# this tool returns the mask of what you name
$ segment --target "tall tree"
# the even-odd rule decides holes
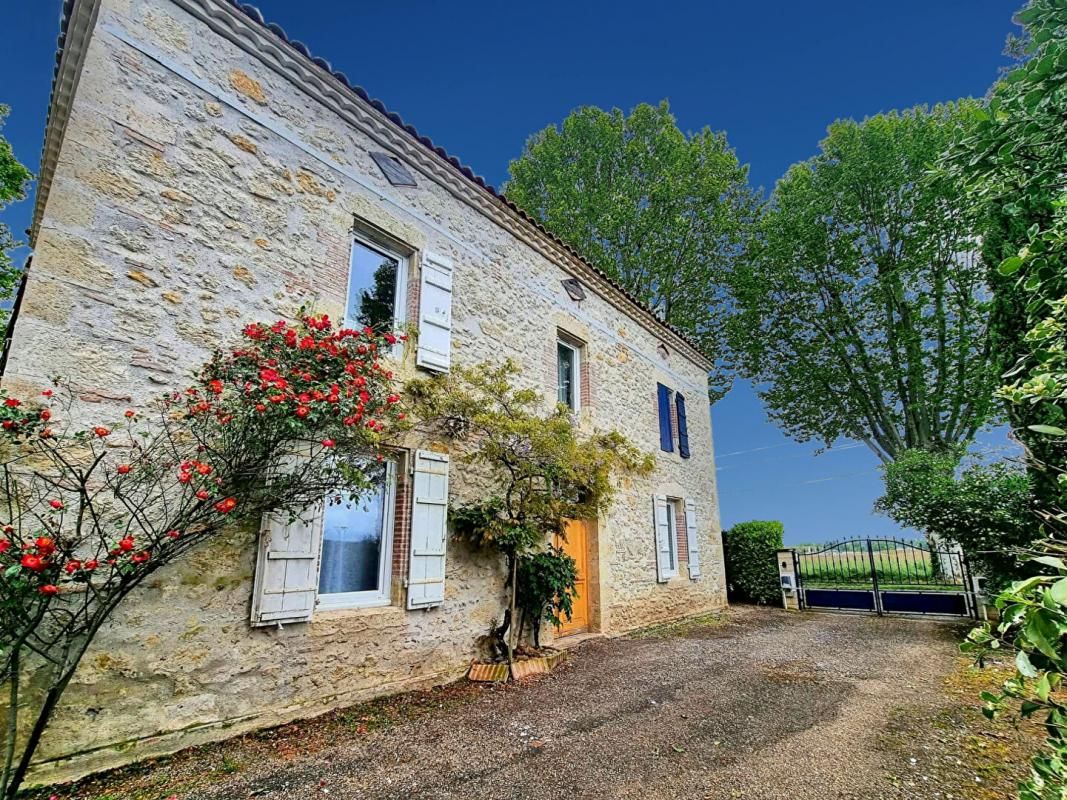
[[[756,204],[747,183],[747,167],[740,164],[725,135],[706,128],[687,137],[678,127],[666,100],[655,106],[641,103],[627,116],[620,109],[577,108],[558,126],[550,126],[530,137],[520,158],[511,162],[506,195],[647,304],[659,309],[664,319],[694,337],[705,352],[714,357],[723,353],[726,310],[722,292],[724,275],[739,252],[744,227]],[[713,397],[727,389],[728,380],[723,363],[711,379]]]
[[[8,141],[0,134],[0,211],[12,202],[24,199],[32,175],[28,169],[17,160]],[[21,271],[14,267],[9,252],[19,244],[12,236],[7,225],[0,223],[0,302],[9,299],[14,293]],[[0,131],[9,112],[10,107],[0,104]],[[5,309],[0,309],[0,327],[5,324],[9,312]]]
[[[947,174],[962,181],[981,236],[994,294],[991,333],[1000,368],[1012,382],[1001,391],[1013,431],[1028,448],[1035,489],[1044,506],[1065,504],[1067,488],[1067,438],[1048,434],[1048,429],[1067,429],[1067,345],[1064,334],[1067,323],[1067,186],[1067,90],[1067,5],[1056,0],[1033,0],[1016,18],[1023,26],[1023,36],[1013,40],[1008,50],[1016,57],[1015,67],[991,88],[988,109],[983,111],[972,133],[943,160]]]
[[[731,276],[736,312],[730,323],[732,349],[741,373],[754,381],[771,417],[798,441],[820,440],[829,446],[842,437],[863,442],[886,463],[907,449],[945,450],[970,439],[989,418],[997,376],[987,343],[988,294],[984,287],[985,270],[972,232],[961,212],[961,186],[945,177],[928,179],[929,166],[971,127],[979,110],[975,102],[962,102],[833,123],[816,156],[792,167],[778,183],[757,224],[747,258],[739,260]]]

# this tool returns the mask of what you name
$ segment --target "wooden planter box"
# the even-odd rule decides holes
[[[518,660],[513,663],[510,677],[515,680],[525,678],[531,675],[547,673],[566,660],[566,651],[557,651],[543,656]],[[509,676],[508,664],[504,663],[485,663],[473,662],[467,675],[468,679],[473,681],[494,682],[503,682],[508,680]]]

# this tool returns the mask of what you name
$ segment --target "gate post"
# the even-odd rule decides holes
[[[797,579],[795,549],[782,549],[777,551],[776,556],[779,574],[783,608],[789,611],[800,611],[799,589]]]
[[[879,616],[884,614],[880,589],[871,539],[867,539],[867,546],[873,590],[874,609]]]

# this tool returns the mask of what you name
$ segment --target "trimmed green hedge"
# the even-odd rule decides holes
[[[726,578],[729,586],[731,599],[759,603],[779,605],[781,601],[780,584],[775,551],[782,548],[784,530],[781,522],[754,520],[737,524],[723,534]]]

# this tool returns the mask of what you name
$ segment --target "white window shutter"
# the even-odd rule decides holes
[[[316,601],[323,523],[323,502],[302,512],[300,519],[290,520],[287,512],[265,514],[262,520],[254,581],[251,624],[257,626],[310,621]]]
[[[408,587],[408,609],[426,608],[440,605],[444,600],[448,497],[448,477],[449,457],[444,454],[420,450],[416,452],[413,482],[413,508],[411,526],[411,545]]]
[[[423,254],[421,269],[418,345],[416,365],[434,371],[447,372],[450,368],[453,267],[451,259],[428,251]]]
[[[694,580],[700,576],[700,559],[696,517],[696,502],[691,499],[686,499],[684,506],[685,520],[687,535],[689,577]]]
[[[669,508],[666,496],[656,495],[654,499],[654,516],[656,551],[657,577],[658,582],[665,582],[672,576],[672,560],[671,556],[672,550],[670,542],[670,527],[668,521]]]

